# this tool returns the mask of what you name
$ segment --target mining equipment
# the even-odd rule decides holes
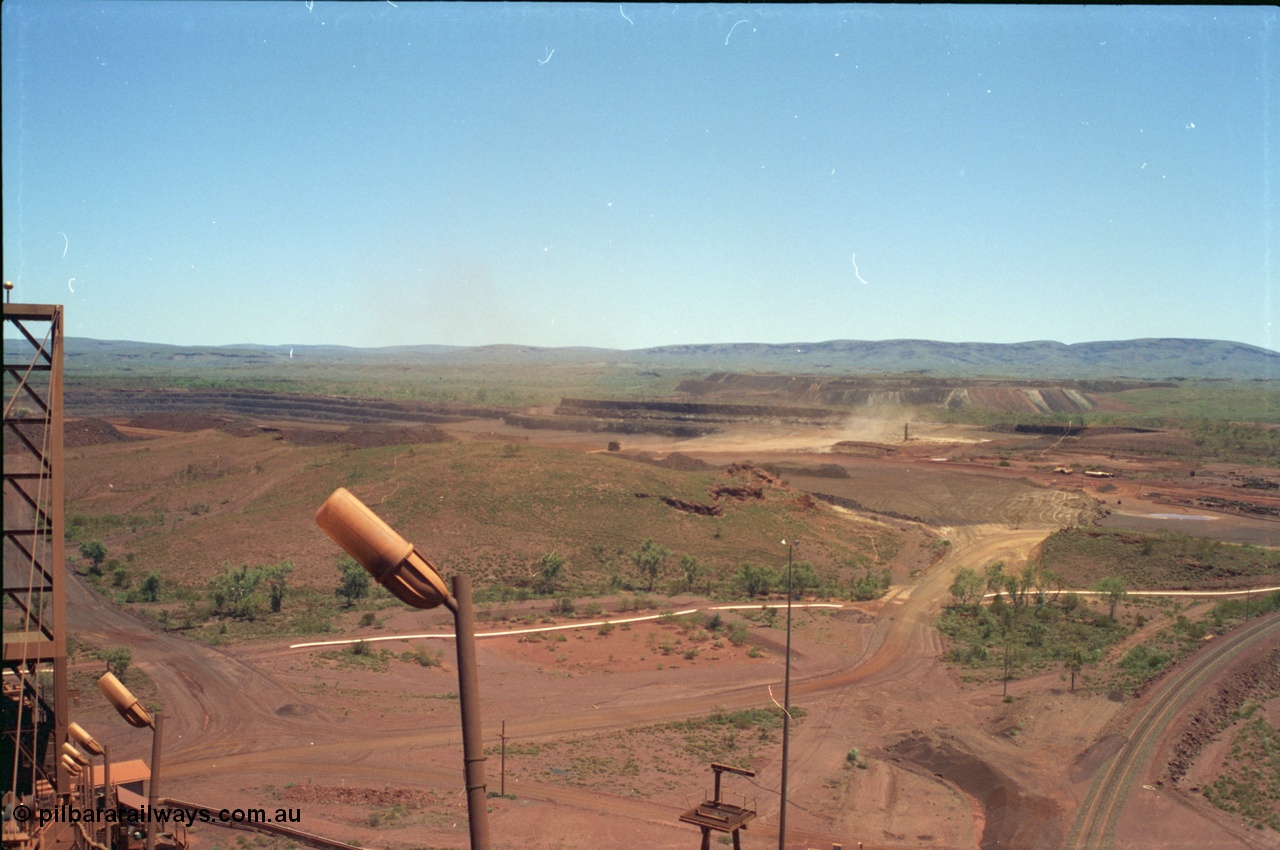
[[[63,305],[10,304],[11,285],[6,281],[3,311],[4,404],[3,523],[3,643],[0,748],[0,791],[3,795],[3,850],[185,850],[188,844],[185,826],[163,833],[144,816],[157,807],[200,813],[220,809],[158,796],[162,717],[150,712],[109,672],[98,686],[130,725],[153,729],[152,763],[111,760],[108,734],[99,739],[71,720],[68,705],[67,615],[63,507]],[[274,824],[214,822],[209,825],[282,837],[321,850],[361,850],[354,846]]]

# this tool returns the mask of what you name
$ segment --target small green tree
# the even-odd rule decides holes
[[[693,556],[685,554],[681,556],[679,565],[682,577],[683,577],[686,591],[692,592],[698,579],[704,573],[704,566],[700,560]]]
[[[665,547],[655,543],[650,539],[646,539],[638,550],[632,555],[638,570],[643,578],[647,580],[647,590],[652,593],[666,561],[673,553]]]
[[[994,594],[993,599],[993,604],[1000,604],[1002,601],[1001,592],[1006,586],[1006,577],[1003,570],[1003,562],[997,562],[988,566],[985,571],[985,581],[987,592]]]
[[[1006,634],[1004,647],[1003,668],[1004,672],[1003,679],[1003,696],[1008,696],[1008,681],[1014,677],[1026,654],[1026,650],[1022,647],[1014,644],[1010,636]]]
[[[123,681],[132,658],[132,650],[129,648],[102,649],[97,654],[106,664],[107,670]]]
[[[239,619],[254,619],[259,610],[260,600],[256,593],[257,589],[263,578],[265,571],[261,568],[250,568],[246,563],[235,569],[224,563],[222,572],[214,577],[210,582],[210,595],[215,607],[215,612]]]
[[[795,561],[791,568],[791,583],[793,599],[801,599],[807,590],[818,586],[819,578],[815,566],[807,560]]]
[[[129,570],[124,564],[117,561],[113,561],[112,576],[112,585],[117,588],[122,589],[126,589],[130,586],[132,578]]]
[[[1048,603],[1050,591],[1054,592],[1055,596],[1060,592],[1062,580],[1058,574],[1051,569],[1042,567],[1037,571],[1035,587],[1037,594],[1038,605],[1042,607]]]
[[[566,559],[553,551],[544,554],[537,564],[536,571],[537,586],[540,593],[549,595],[555,592],[558,578],[562,572]]]
[[[1109,606],[1109,618],[1115,622],[1115,611],[1117,607],[1127,596],[1127,589],[1123,579],[1112,576],[1101,579],[1092,589],[1099,593]]]
[[[268,587],[270,609],[272,613],[280,613],[286,592],[288,577],[294,569],[292,562],[287,560],[277,564],[264,568],[264,579],[267,583]]]
[[[370,588],[370,577],[363,567],[350,556],[342,555],[337,564],[341,574],[338,586],[335,590],[335,595],[343,598],[347,607],[351,606],[366,595]]]
[[[967,605],[971,599],[976,603],[980,601],[984,582],[983,578],[973,569],[966,567],[961,567],[956,571],[954,579],[949,591],[960,605]]]
[[[1070,689],[1073,693],[1076,678],[1081,672],[1087,659],[1087,655],[1085,651],[1079,647],[1072,647],[1068,652],[1064,661],[1065,666],[1070,672]]]
[[[878,574],[873,573],[869,567],[862,576],[854,581],[852,585],[852,598],[857,601],[869,601],[881,598],[889,587],[892,579],[890,570],[886,568]]]
[[[82,543],[79,548],[79,555],[90,562],[89,573],[96,576],[102,575],[102,565],[108,553],[105,544],[99,540],[93,540]]]
[[[160,593],[161,587],[161,578],[158,572],[153,572],[149,573],[143,581],[140,587],[141,593],[145,600],[151,602],[156,602]]]
[[[1030,602],[1030,594],[1040,581],[1040,566],[1034,561],[1029,561],[1023,568],[1018,577],[1018,607],[1026,607]]]
[[[1021,607],[1022,602],[1019,592],[1020,583],[1018,577],[1012,574],[1004,574],[1004,587],[1009,597],[1011,604],[1016,608]]]
[[[756,565],[748,562],[743,564],[735,575],[735,580],[746,593],[749,598],[754,598],[759,595],[769,592],[774,582],[774,573],[765,566]]]

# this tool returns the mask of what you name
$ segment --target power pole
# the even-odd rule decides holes
[[[500,737],[501,739],[500,778],[500,796],[505,797],[505,746],[507,738],[505,734],[505,719],[502,721]]]
[[[785,850],[786,834],[786,816],[788,785],[788,767],[790,704],[789,700],[791,665],[792,605],[793,551],[798,542],[794,537],[788,545],[787,588],[787,603],[786,649],[784,683],[782,763],[781,796],[779,819],[779,850]]]

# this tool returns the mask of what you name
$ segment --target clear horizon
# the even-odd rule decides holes
[[[13,302],[66,304],[68,336],[185,345],[514,345],[632,349],[679,345],[914,339],[944,342],[1111,341],[1152,338],[1219,339],[1276,351],[1275,196],[1277,10],[1269,7],[839,6],[241,2],[4,2],[2,19],[4,278],[14,282]]]

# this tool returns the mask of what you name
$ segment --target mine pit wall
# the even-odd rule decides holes
[[[810,495],[827,503],[861,513],[884,516],[896,519],[919,523],[923,525],[929,524],[929,520],[919,516],[910,515],[890,510],[877,510],[866,506],[853,499],[832,494],[809,490]]]
[[[563,398],[552,417],[536,418],[511,408],[314,395],[238,389],[66,389],[66,412],[73,417],[140,416],[148,413],[215,412],[252,418],[347,423],[421,422],[438,424],[473,419],[501,419],[525,428],[549,428],[551,420],[568,430],[696,436],[713,432],[712,423],[763,421],[808,425],[833,425],[861,409],[905,407],[979,407],[1029,413],[1083,413],[1094,408],[1086,386],[1017,386],[1010,382],[980,382],[963,386],[940,379],[810,379],[776,375],[714,374],[705,380],[683,380],[677,390],[695,395],[727,393],[818,403],[829,407],[813,407],[788,404],[748,404],[693,401],[623,401]],[[583,419],[600,420],[587,428],[570,422]],[[650,419],[654,426],[639,424]]]
[[[1026,433],[1053,436],[1079,436],[1087,430],[1085,426],[1046,424],[1028,424],[1018,423],[1012,429],[993,427],[987,430],[1008,432],[1010,429],[1014,433]]]
[[[734,376],[720,380],[712,376],[705,380],[686,379],[677,386],[676,391],[696,396],[715,394],[750,393],[767,393],[772,397],[837,407],[903,406],[942,406],[951,392],[950,386],[900,387],[854,386],[832,381],[793,379],[783,376]]]
[[[497,419],[504,413],[502,409],[340,397],[318,396],[245,390],[79,390],[67,389],[65,393],[67,414],[74,417],[135,416],[151,413],[207,413],[218,412],[252,418],[351,423],[376,423],[399,422],[442,423],[478,418]]]
[[[630,418],[634,417],[728,421],[747,419],[759,419],[831,422],[842,418],[845,413],[821,408],[781,406],[662,401],[622,401],[564,398],[554,412],[561,416],[597,416]]]
[[[1047,385],[1016,381],[990,380],[963,380],[923,377],[820,378],[780,375],[748,375],[732,373],[715,373],[704,379],[685,379],[675,390],[694,396],[766,395],[779,400],[799,401],[842,408],[920,407],[958,408],[971,406],[987,409],[1036,414],[1083,413],[1096,408],[1090,393],[1112,392],[1150,384],[1093,381],[1069,381]]]
[[[1063,413],[1082,413],[1092,410],[1096,405],[1088,396],[1077,390],[1054,386],[1050,387],[982,387],[958,388],[947,401],[947,407],[974,407],[1020,413],[1044,414]]]
[[[603,419],[584,415],[571,417],[543,416],[529,414],[509,413],[501,418],[505,424],[522,428],[596,433],[649,434],[684,439],[694,438],[714,433],[718,430],[710,425],[695,425],[669,421],[630,419]]]

